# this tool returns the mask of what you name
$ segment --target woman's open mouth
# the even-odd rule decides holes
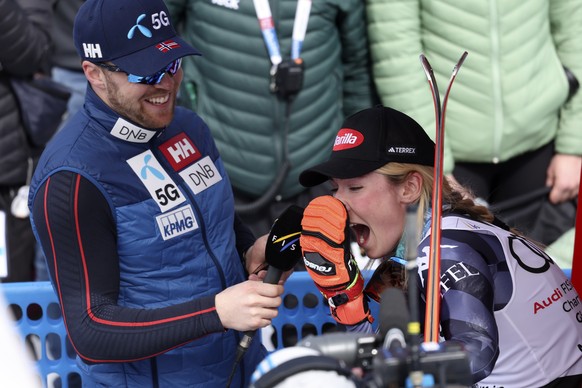
[[[370,233],[370,229],[366,226],[361,224],[357,224],[353,223],[355,224],[350,224],[350,227],[353,232],[355,236],[355,242],[357,242],[359,246],[363,247],[367,241],[369,237]]]

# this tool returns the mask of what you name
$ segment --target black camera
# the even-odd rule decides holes
[[[271,76],[270,89],[272,93],[277,93],[281,98],[286,99],[293,97],[301,90],[303,83],[304,65],[301,58],[293,60],[289,59],[281,62],[277,65],[272,67],[271,72]]]
[[[388,346],[380,336],[370,334],[353,332],[344,333],[339,332],[316,336],[308,336],[298,343],[298,346],[314,349],[322,354],[339,360],[348,368],[362,368],[364,385],[367,388],[404,387],[408,386],[408,380],[414,373],[423,379],[422,386],[436,386],[445,387],[451,384],[458,386],[470,387],[472,383],[472,377],[467,353],[462,344],[452,343],[442,343],[437,345],[432,349],[427,349],[423,346],[413,345],[404,347]]]

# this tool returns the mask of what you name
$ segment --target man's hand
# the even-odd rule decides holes
[[[279,282],[279,284],[283,284],[293,271],[294,267],[301,257],[301,250],[299,244],[299,239],[301,232],[301,223],[303,212],[303,208],[295,205],[291,205],[275,220],[268,235],[265,235],[258,239],[245,255],[247,268],[250,280],[264,280],[269,283]]]
[[[266,260],[265,253],[265,248],[268,237],[267,233],[257,239],[253,245],[245,252],[245,268],[248,274],[257,274],[264,265]]]
[[[330,307],[331,314],[338,323],[349,325],[354,325],[366,320],[373,321],[368,308],[367,298],[363,293],[364,281],[357,264],[351,254],[350,245],[349,222],[346,208],[340,201],[330,196],[321,196],[311,201],[304,211],[302,222],[302,233],[300,241],[306,269],[320,291],[326,298]]]
[[[546,186],[551,188],[549,199],[551,203],[556,204],[575,198],[579,191],[581,170],[582,168],[582,156],[562,154],[557,154],[553,156],[547,171]]]
[[[274,285],[250,280],[235,285],[228,288],[216,295],[215,300],[216,310],[224,328],[242,331],[250,331],[265,327],[271,324],[271,320],[277,316],[278,312],[278,308],[282,302],[283,286],[279,285]]]

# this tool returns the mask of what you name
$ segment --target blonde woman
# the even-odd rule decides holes
[[[534,243],[506,226],[484,207],[475,205],[471,199],[444,182],[443,197],[440,292],[441,296],[440,331],[441,340],[461,344],[467,352],[475,387],[580,387],[582,380],[582,310],[578,294],[560,268]],[[307,187],[330,180],[332,196],[315,198],[304,211],[301,243],[307,270],[330,303],[331,314],[350,331],[372,332],[372,324],[362,279],[349,254],[350,233],[370,258],[397,263],[404,260],[406,215],[408,206],[419,206],[418,232],[421,237],[417,252],[420,320],[423,324],[430,237],[434,145],[421,126],[408,116],[391,108],[377,106],[348,117],[338,134],[329,160],[302,172],[300,182]]]

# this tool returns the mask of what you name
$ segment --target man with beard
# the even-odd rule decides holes
[[[88,84],[84,107],[58,133],[43,153],[32,181],[29,202],[33,227],[46,257],[52,283],[57,293],[71,342],[77,354],[84,386],[146,387],[165,386],[226,386],[241,333],[267,326],[276,315],[284,287],[260,282],[261,276],[244,277],[263,263],[266,237],[256,240],[235,216],[231,185],[207,125],[195,113],[176,106],[176,95],[183,76],[181,62],[184,56],[201,54],[175,34],[162,0],[89,0],[79,9],[74,26],[74,40]],[[231,386],[246,386],[253,370],[266,353],[259,341],[254,340],[237,370]]]

